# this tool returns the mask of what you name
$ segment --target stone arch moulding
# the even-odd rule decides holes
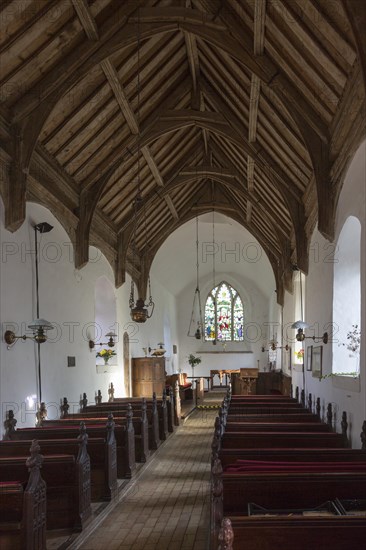
[[[279,261],[277,257],[273,254],[268,246],[264,243],[260,235],[246,224],[245,220],[234,214],[229,214],[225,211],[217,207],[216,211],[234,220],[251,233],[257,240],[266,254],[267,258],[271,265],[276,284],[277,301],[279,305],[284,305],[284,284]],[[146,295],[147,277],[156,254],[162,245],[169,236],[171,234],[183,224],[195,218],[196,214],[189,211],[186,215],[179,219],[171,228],[166,230],[161,236],[159,240],[152,249],[151,247],[145,271],[146,280],[144,279],[140,284],[141,288],[144,288]],[[209,213],[213,210],[210,208],[202,210],[201,214]]]

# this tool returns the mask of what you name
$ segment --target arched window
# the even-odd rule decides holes
[[[226,341],[243,341],[243,335],[244,313],[242,301],[237,291],[226,282],[222,282],[213,289],[212,289],[207,298],[205,306],[204,322],[205,324],[205,341],[219,340]]]
[[[336,253],[336,260],[334,264],[333,311],[334,336],[333,341],[333,359],[332,370],[333,374],[355,374],[359,373],[360,353],[361,313],[361,224],[355,216],[349,216],[344,224],[338,239]]]

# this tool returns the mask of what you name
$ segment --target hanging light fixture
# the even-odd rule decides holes
[[[192,311],[190,323],[187,336],[193,336],[199,341],[202,337],[203,324],[202,317],[201,298],[200,294],[199,283],[199,250],[198,227],[198,217],[196,217],[196,287],[193,300]],[[197,327],[193,335],[192,333],[195,327]]]
[[[135,267],[135,261],[137,253],[136,241],[137,215],[138,208],[143,200],[141,192],[140,161],[141,154],[140,145],[140,67],[140,13],[138,10],[137,35],[137,43],[138,47],[137,54],[137,119],[139,132],[138,136],[137,151],[137,194],[133,203],[134,209],[133,253],[133,267]],[[151,289],[150,274],[148,277],[149,301],[145,304],[144,298],[138,298],[135,302],[134,289],[134,282],[131,278],[131,288],[129,301],[130,313],[131,318],[134,322],[143,323],[152,316],[155,305],[152,298]],[[146,244],[147,248],[147,238],[146,205],[144,205],[144,220]]]

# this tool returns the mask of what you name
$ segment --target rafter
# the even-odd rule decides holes
[[[253,46],[254,55],[258,56],[263,55],[264,49],[265,26],[266,8],[266,0],[255,0],[254,17],[254,48]]]
[[[95,21],[89,8],[88,4],[86,0],[72,0],[72,3],[89,40],[97,41],[99,38],[97,26]]]
[[[248,191],[253,191],[254,187],[254,170],[255,164],[253,159],[249,154],[247,157],[247,183]]]
[[[258,77],[254,74],[252,74],[251,82],[250,97],[249,123],[249,142],[255,142],[256,140],[258,111],[260,94],[260,81]]]
[[[174,219],[177,220],[179,219],[179,216],[177,211],[169,194],[168,194],[164,196],[164,198]]]
[[[109,59],[101,61],[101,66],[111,88],[114,94],[123,115],[130,129],[133,134],[139,134],[139,128],[138,121],[133,111],[127,98],[121,83],[120,82],[118,74],[116,70]]]
[[[252,214],[252,210],[253,206],[251,202],[249,201],[247,201],[247,208],[246,217],[246,221],[250,226]]]

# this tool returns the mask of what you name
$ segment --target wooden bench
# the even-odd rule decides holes
[[[358,462],[366,460],[366,451],[359,449],[343,449],[319,448],[315,449],[303,448],[293,449],[295,448],[259,449],[225,449],[221,448],[218,455],[224,470],[228,466],[235,464],[238,460],[279,461],[288,461],[292,463],[303,462]]]
[[[232,405],[230,404],[229,414],[238,414],[242,415],[247,414],[255,414],[259,415],[264,414],[268,415],[281,414],[302,414],[300,413],[308,414],[309,411],[298,404],[288,404],[284,405],[271,403],[270,404],[266,404],[252,403],[254,404]]]
[[[31,456],[26,459],[25,466],[29,472],[29,477],[26,486],[18,481],[0,482],[0,546],[2,550],[46,550],[46,485],[40,474],[40,470],[43,460],[38,443],[33,441],[30,448]]]
[[[221,439],[221,448],[307,448],[342,448],[346,447],[346,443],[342,434],[328,432],[275,432],[273,427],[273,431],[263,432],[225,432]]]
[[[248,406],[248,398],[235,400],[227,397],[224,401],[215,425],[215,433],[212,445],[213,452],[211,525],[213,530],[211,540],[213,549],[217,548],[220,523],[225,516],[219,539],[226,549],[272,550],[278,548],[306,550],[319,547],[319,537],[328,547],[329,543],[322,538],[329,528],[328,524],[332,519],[335,532],[340,532],[349,524],[349,531],[342,537],[332,536],[332,547],[345,550],[352,538],[351,522],[338,524],[340,518],[308,517],[245,517],[248,513],[248,504],[252,502],[268,510],[279,509],[311,508],[338,497],[353,498],[365,498],[366,468],[365,451],[348,449],[346,413],[342,415],[342,434],[331,433],[332,421],[332,407],[328,405],[327,424],[320,422],[320,403],[317,399],[317,415],[312,415],[302,406],[279,405],[270,400],[257,399],[255,404]],[[358,518],[355,525],[358,541],[364,540],[366,521]],[[298,539],[311,525],[314,531],[302,539],[300,546]],[[310,412],[313,405],[309,397]],[[302,391],[302,403],[306,400]],[[233,522],[234,532],[230,524],[231,518]],[[319,528],[319,535],[314,527]]]
[[[174,409],[169,408],[169,415],[168,412],[168,403],[166,399],[158,400],[160,399],[149,399],[143,398],[148,412],[150,409],[154,410],[156,406],[158,418],[158,424],[159,428],[158,435],[159,439],[162,441],[166,440],[169,432],[169,423],[171,424],[172,420],[173,419],[169,416],[172,410],[174,416]],[[121,399],[118,399],[113,402],[113,411],[121,410],[125,410],[129,403],[132,405],[134,410],[140,411],[142,404],[141,398],[137,398],[133,399],[128,398],[130,401],[125,401]],[[102,403],[101,405],[106,405]]]
[[[317,516],[284,516],[277,517],[233,516],[229,518],[224,518],[219,534],[219,539],[224,550],[273,550],[277,549],[286,550],[303,550],[329,548],[333,550],[349,550],[349,548],[362,548],[365,542],[366,532],[366,518],[347,516],[331,516],[327,517]]]
[[[118,478],[131,478],[136,468],[134,442],[134,435],[133,426],[131,422],[126,426],[115,425],[113,418],[110,418],[106,426],[99,424],[92,424],[88,425],[88,434],[92,437],[101,438],[108,440],[109,431],[113,429],[116,443],[117,469],[117,474]],[[51,439],[66,439],[75,438],[79,435],[79,430],[78,426],[64,426],[58,427],[26,428],[15,430],[11,440],[38,439],[44,440]]]
[[[248,395],[244,396],[240,395],[232,395],[230,399],[231,404],[236,405],[234,404],[257,403],[294,403],[298,404],[298,402],[295,398],[287,396],[279,395]]]
[[[73,455],[79,467],[80,476],[83,474],[83,469],[90,469],[91,501],[108,501],[113,499],[117,493],[117,472],[116,445],[113,432],[109,432],[107,440],[103,438],[87,438],[87,447],[85,448],[80,439],[50,439],[42,440],[42,451],[43,455],[67,454]],[[27,440],[21,440],[17,441],[0,441],[0,457],[19,456],[24,456],[31,445],[31,441]],[[85,425],[81,427],[81,435],[85,434]],[[90,467],[85,454],[87,453],[90,460]]]
[[[160,444],[160,438],[159,421],[158,410],[156,401],[150,402],[152,403],[146,402],[146,413],[148,424],[149,448],[151,450],[156,450]],[[104,403],[88,406],[82,411],[88,413],[90,412],[102,415],[110,412],[118,417],[120,415],[126,415],[129,409],[128,404],[111,402],[112,403]],[[143,409],[142,400],[139,408],[137,403],[134,408],[134,414],[138,416],[142,415]]]
[[[290,422],[307,422],[318,423],[321,421],[317,415],[304,411],[297,413],[280,414],[276,413],[272,414],[250,414],[242,413],[236,414],[229,411],[227,415],[227,420],[235,422],[269,422],[273,423]]]
[[[141,409],[141,416],[132,416],[131,419],[134,429],[135,447],[135,461],[145,463],[150,456],[149,443],[148,422],[146,412],[146,406]],[[94,411],[96,412],[70,414],[60,419],[43,421],[42,425],[47,427],[68,426],[76,425],[81,422],[83,422],[87,425],[100,424],[106,424],[108,417],[107,412]],[[125,416],[118,416],[118,413],[113,415],[114,422],[119,425],[127,426],[128,421]]]
[[[175,419],[175,402],[173,388],[170,387],[169,391],[163,390],[163,394],[161,399],[155,397],[156,402],[160,421],[163,422],[165,432],[172,433],[176,424]],[[132,403],[133,409],[141,404],[141,398],[127,397],[125,398],[115,398],[113,403]],[[151,405],[154,400],[154,396],[152,399],[148,398],[143,398],[147,404]],[[166,421],[163,411],[165,407],[167,411],[167,415]],[[161,411],[159,414],[159,409]]]
[[[252,423],[246,422],[234,422],[230,420],[226,423],[225,432],[270,432],[272,429],[277,432],[330,432],[330,427],[324,423],[302,422],[288,422],[274,423],[257,421]]]
[[[71,531],[81,531],[86,522],[91,515],[90,496],[90,480],[89,457],[85,456],[77,463],[74,456],[63,454],[49,455],[43,457],[42,472],[46,485],[47,501],[47,529],[67,529]],[[27,477],[27,470],[24,457],[13,457],[0,457],[0,476],[2,480],[9,481],[17,479],[24,483]]]
[[[365,462],[362,467],[364,471],[345,471],[337,472],[337,463],[336,461],[332,472],[316,471],[287,473],[286,471],[276,472],[257,473],[256,469],[238,473],[223,472],[220,460],[216,458],[212,470],[212,496],[211,519],[213,546],[215,544],[223,517],[242,516],[248,514],[248,504],[253,503],[268,509],[290,509],[309,508],[318,506],[323,502],[340,498],[365,498],[366,475]],[[349,469],[354,470],[356,462],[349,463]],[[309,462],[309,466],[315,464]]]

